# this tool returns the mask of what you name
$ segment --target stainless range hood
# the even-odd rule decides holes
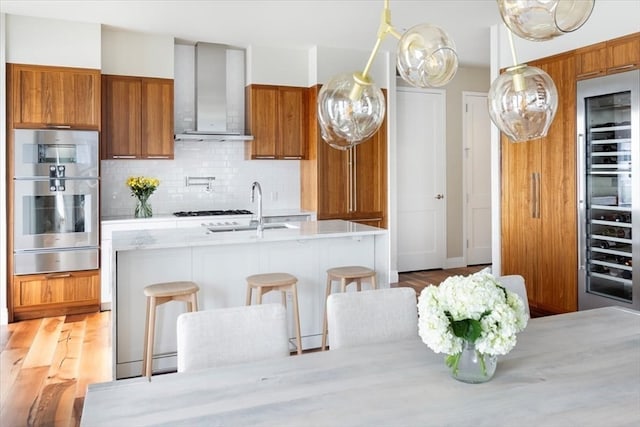
[[[205,141],[249,141],[254,137],[245,134],[245,50],[223,45],[199,42],[194,46],[176,45],[175,90],[176,94],[175,107],[176,140]]]

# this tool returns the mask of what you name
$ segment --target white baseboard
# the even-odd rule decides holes
[[[467,266],[464,257],[459,257],[455,258],[450,258],[446,259],[445,264],[445,269],[466,267]]]
[[[397,270],[394,270],[390,271],[389,279],[389,283],[398,283],[399,279],[399,274]]]

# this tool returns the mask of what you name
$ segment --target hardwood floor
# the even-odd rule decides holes
[[[111,311],[86,315],[64,316],[23,321],[0,327],[0,426],[5,427],[30,426],[79,426],[87,385],[94,382],[111,381]],[[418,293],[429,284],[438,284],[450,275],[466,275],[480,270],[486,266],[475,266],[463,268],[414,272],[400,274],[399,282],[391,285],[412,287]]]
[[[26,426],[75,426],[79,425],[87,384],[111,380],[111,335],[110,330],[111,312],[103,312],[86,315],[64,316],[23,321],[0,327],[0,423],[3,427]]]

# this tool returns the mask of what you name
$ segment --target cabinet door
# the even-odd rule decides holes
[[[540,139],[523,143],[514,143],[504,135],[501,138],[501,166],[502,174],[501,197],[501,210],[502,214],[501,227],[502,252],[501,257],[503,275],[518,274],[524,277],[529,300],[533,306],[537,296],[540,271],[538,267],[539,263],[541,236],[541,218],[538,210],[541,202],[540,197],[540,176],[541,156]]]
[[[549,62],[536,65],[549,74],[555,83],[559,98],[558,109],[547,137],[541,140],[541,168],[540,211],[542,222],[539,251],[542,255],[539,266],[540,280],[538,291],[536,296],[538,305],[546,310],[554,312],[567,312],[577,310],[577,274],[578,270],[577,253],[577,216],[576,113],[575,107],[576,93],[576,85],[572,78],[575,66],[574,58],[570,55],[563,55]]]
[[[248,116],[249,121],[248,126],[254,138],[251,147],[251,159],[274,159],[276,156],[276,142],[278,135],[278,88],[274,86],[252,85],[249,91],[250,114]]]
[[[174,87],[173,80],[167,79],[143,78],[141,82],[141,153],[142,157],[152,159],[172,159],[174,155],[174,141],[173,134],[174,130],[173,121],[174,114],[173,113]]]
[[[103,103],[102,158],[138,158],[141,154],[141,83],[140,78],[134,77],[106,75],[103,78]]]
[[[346,219],[349,214],[349,201],[350,167],[349,163],[350,153],[346,150],[339,150],[332,147],[323,141],[320,135],[317,135],[317,158],[318,202],[317,213],[318,219]]]
[[[626,71],[634,69],[640,68],[640,33],[637,33],[607,42],[607,55],[608,59],[607,70],[608,74]]]
[[[592,78],[606,73],[607,63],[607,51],[606,42],[601,43],[576,50],[576,76],[579,80],[581,79]]]
[[[354,183],[352,198],[352,218],[360,220],[386,225],[384,220],[386,208],[386,157],[386,118],[380,129],[368,140],[358,145],[354,149],[352,178]]]
[[[10,74],[13,102],[12,121],[14,127],[44,128],[51,127],[67,127],[81,129],[100,129],[100,70],[22,65],[12,64]]]
[[[305,138],[307,130],[306,129],[306,89],[297,87],[279,87],[278,105],[279,127],[278,143],[276,147],[276,157],[283,159],[302,159],[306,157],[306,143]]]
[[[80,271],[65,273],[60,273],[14,276],[12,291],[12,299],[14,320],[53,316],[64,314],[93,312],[99,310],[100,294],[99,270],[90,271]]]

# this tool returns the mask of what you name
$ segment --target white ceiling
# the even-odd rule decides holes
[[[109,0],[41,1],[19,0],[1,0],[0,12],[4,13],[96,23],[137,31],[166,34],[191,42],[201,41],[228,44],[245,47],[250,45],[301,48],[313,46],[339,47],[371,51],[375,41],[385,0],[213,0],[205,1],[139,0],[117,1]],[[502,21],[495,0],[390,0],[391,23],[400,32],[420,23],[428,22],[444,29],[456,43],[460,64],[468,66],[489,66],[489,27]],[[395,46],[395,39],[388,35],[383,44],[382,49],[392,50]]]

